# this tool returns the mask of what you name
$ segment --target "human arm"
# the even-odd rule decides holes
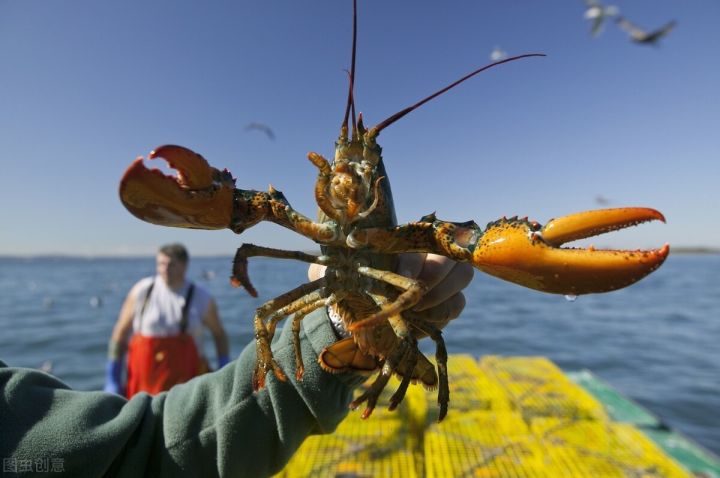
[[[106,365],[106,373],[104,391],[122,395],[124,395],[124,385],[122,381],[123,359],[126,351],[134,317],[136,298],[139,285],[137,283],[129,292],[124,301],[117,320],[112,332],[108,347],[108,357]]]
[[[230,351],[228,338],[221,321],[219,317],[218,308],[215,300],[211,298],[202,320],[203,324],[210,330],[214,340],[216,351],[216,355],[218,360],[217,369],[221,368],[229,362]]]
[[[128,293],[123,303],[117,320],[112,332],[110,341],[119,347],[118,351],[123,351],[126,349],[132,327],[132,323],[134,318],[138,285],[135,285]],[[109,351],[112,358],[117,357],[117,353],[111,353],[114,351]]]
[[[365,379],[355,374],[328,374],[320,369],[316,359],[322,349],[337,340],[324,311],[318,311],[305,318],[302,325],[301,346],[306,369],[303,381],[297,383],[293,373],[288,373],[288,381],[283,383],[269,376],[265,389],[257,393],[252,392],[251,377],[256,358],[254,342],[246,347],[239,358],[215,373],[203,375],[154,397],[141,392],[129,401],[111,394],[72,391],[55,378],[35,370],[0,368],[0,422],[4,425],[0,438],[0,455],[19,459],[60,458],[68,476],[254,476],[264,476],[276,472],[290,457],[308,434],[330,433],[344,417],[354,388]],[[272,347],[277,361],[288,372],[295,368],[291,328],[285,327]]]

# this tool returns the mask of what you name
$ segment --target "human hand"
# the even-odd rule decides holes
[[[121,377],[123,366],[122,360],[117,359],[115,360],[108,360],[106,363],[106,376],[105,385],[103,390],[106,392],[112,393],[120,395],[124,395],[124,388]]]
[[[223,367],[228,364],[231,360],[229,356],[227,355],[219,355],[217,358],[217,362],[218,362],[217,366],[217,370],[221,369]]]
[[[427,253],[405,253],[400,255],[397,270],[399,274],[422,281],[428,287],[428,291],[422,299],[411,309],[404,314],[422,319],[441,329],[451,320],[457,318],[465,307],[465,298],[462,291],[471,281],[475,271],[469,263],[456,262],[444,256]],[[323,276],[325,272],[325,266],[311,264],[308,273],[310,280],[315,280]]]

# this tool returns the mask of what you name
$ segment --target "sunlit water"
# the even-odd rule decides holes
[[[631,287],[614,293],[580,297],[575,300],[533,292],[478,273],[466,292],[468,305],[463,316],[444,329],[449,353],[524,355],[548,356],[565,370],[588,369],[659,416],[662,420],[716,453],[720,453],[720,303],[720,255],[671,255],[664,266],[651,276]],[[62,258],[14,259],[0,258],[0,359],[13,366],[30,367],[52,366],[52,373],[76,389],[93,390],[102,388],[106,345],[125,294],[137,279],[154,271],[154,259],[77,259]],[[299,263],[261,259],[251,260],[251,276],[261,297],[255,300],[241,290],[231,288],[225,279],[229,274],[231,258],[193,258],[189,276],[209,288],[215,296],[235,354],[252,338],[251,314],[262,302],[306,280],[306,266]],[[426,343],[422,349],[433,354],[433,343]]]

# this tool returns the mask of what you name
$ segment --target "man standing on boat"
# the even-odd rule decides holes
[[[125,395],[129,398],[141,391],[156,394],[210,370],[202,349],[202,335],[204,328],[209,329],[214,339],[218,360],[218,369],[229,362],[229,348],[228,339],[220,320],[216,303],[208,291],[185,278],[190,255],[182,244],[171,244],[160,247],[156,257],[156,276],[143,278],[132,287],[123,304],[109,344],[105,391]],[[127,351],[127,383],[125,387],[122,381],[123,359]]]

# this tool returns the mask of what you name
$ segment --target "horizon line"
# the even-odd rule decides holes
[[[40,259],[45,258],[102,259],[117,259],[150,258],[154,257],[157,253],[101,253],[97,254],[69,253],[57,252],[59,253],[0,253],[0,259]],[[670,250],[672,254],[704,253],[707,254],[720,254],[720,247],[704,246],[674,246],[670,245]],[[233,257],[234,253],[199,253],[190,255],[190,261],[194,258],[222,258]],[[301,252],[312,254],[318,254],[321,252],[317,249],[303,250]],[[260,259],[264,256],[256,256]]]

